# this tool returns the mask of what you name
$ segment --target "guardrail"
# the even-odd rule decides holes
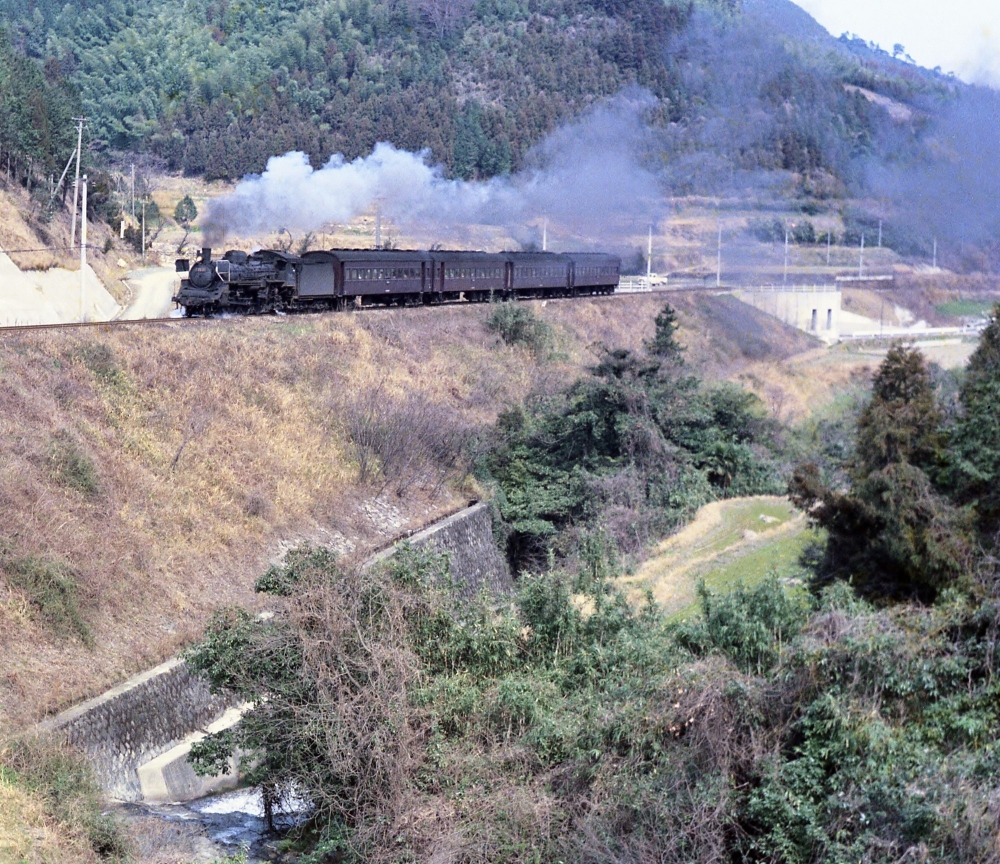
[[[931,338],[954,336],[979,336],[988,324],[986,320],[958,327],[941,327],[910,330],[899,328],[888,328],[876,331],[860,331],[853,333],[841,333],[839,337],[841,341],[862,341],[884,339],[908,339]]]

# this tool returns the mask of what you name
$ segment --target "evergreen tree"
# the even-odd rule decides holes
[[[957,463],[955,473],[956,490],[961,501],[975,505],[981,534],[986,541],[994,546],[1000,533],[1000,304],[997,305],[969,362],[960,397],[963,413],[957,424],[953,440]]]
[[[676,334],[680,326],[675,311],[668,302],[655,318],[655,334],[652,340],[646,342],[645,346],[648,353],[657,357],[675,362],[682,362],[682,354],[685,349],[676,341]]]
[[[943,458],[939,411],[926,361],[918,350],[897,343],[891,348],[874,381],[871,400],[859,419],[855,458],[849,468],[850,490],[843,492],[826,487],[815,464],[802,466],[795,473],[789,487],[793,502],[829,533],[816,581],[817,588],[836,578],[849,579],[861,593],[878,598],[932,600],[946,587],[968,587],[969,546],[966,515],[938,492],[927,473],[935,473]]]

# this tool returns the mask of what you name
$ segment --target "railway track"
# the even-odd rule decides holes
[[[32,324],[0,326],[0,335],[49,330],[72,329],[96,329],[165,324],[182,324],[205,323],[240,320],[253,317],[275,317],[273,316],[259,316],[229,315],[228,316],[207,318],[201,317],[166,317],[135,319],[115,319],[107,321],[85,322],[71,322],[48,324]],[[604,302],[613,301],[616,297],[633,296],[645,294],[659,294],[684,293],[693,291],[717,293],[733,289],[725,286],[657,286],[647,290],[622,290],[610,295],[596,295],[584,298],[571,298],[565,297],[547,298],[547,302],[577,302],[582,299],[594,300]],[[383,311],[407,307],[398,307],[373,305],[354,310],[364,312]],[[284,313],[279,317],[292,317],[298,314],[306,315],[339,314],[344,313],[304,312],[300,313]],[[460,300],[437,304],[444,306],[467,305],[479,305]],[[532,298],[526,302],[532,302],[541,298]]]
[[[171,323],[187,323],[228,320],[229,319],[179,318],[161,317],[159,318],[131,319],[117,319],[106,321],[84,322],[73,322],[46,324],[9,325],[0,327],[0,335],[7,334],[48,330],[71,329],[107,329],[119,327],[136,326]]]

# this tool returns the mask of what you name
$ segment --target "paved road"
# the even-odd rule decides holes
[[[126,320],[136,320],[146,318],[158,318],[168,316],[173,307],[171,299],[176,288],[177,276],[173,267],[155,267],[132,272],[127,276],[125,280],[134,293],[134,300],[118,318]]]

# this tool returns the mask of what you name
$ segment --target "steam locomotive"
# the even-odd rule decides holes
[[[275,311],[300,311],[378,305],[426,305],[456,301],[483,302],[491,299],[571,297],[614,293],[620,279],[621,259],[605,253],[490,253],[461,251],[347,250],[313,251],[297,256],[270,249],[256,252],[227,251],[222,258],[213,260],[211,248],[204,248],[196,262],[178,258],[175,269],[183,275],[174,302],[183,307],[185,316],[208,316],[221,313],[258,314]]]

